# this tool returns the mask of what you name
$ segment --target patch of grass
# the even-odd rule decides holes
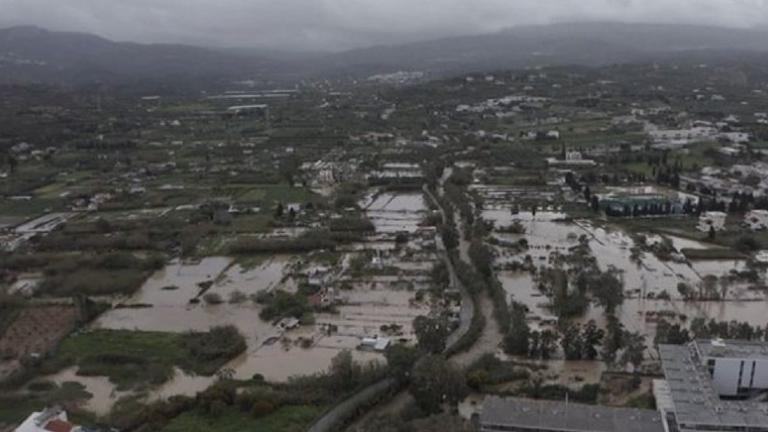
[[[257,255],[239,256],[236,261],[237,264],[239,264],[243,271],[251,270],[261,266],[270,258],[270,255],[264,254],[262,255]]]
[[[213,418],[204,415],[196,411],[189,411],[175,417],[161,432],[235,432],[248,431],[271,432],[300,432],[306,430],[311,423],[323,411],[322,407],[301,405],[303,406],[284,406],[273,413],[257,419],[246,413],[242,413],[235,407],[227,407],[219,417]]]
[[[57,199],[33,199],[28,201],[24,200],[15,200],[5,199],[0,202],[0,213],[5,217],[9,217],[13,216],[26,218],[30,218],[38,216],[50,211],[61,211],[65,209],[63,200]]]
[[[121,389],[131,388],[147,384],[154,385],[161,384],[173,376],[173,367],[177,366],[186,371],[210,376],[225,363],[245,349],[245,341],[231,328],[212,328],[211,332],[177,333],[150,332],[122,330],[96,330],[71,336],[62,342],[52,357],[43,365],[44,369],[56,370],[72,365],[79,365],[78,375],[106,376]]]
[[[25,419],[31,412],[42,410],[46,405],[44,400],[31,396],[18,396],[14,397],[8,396],[0,396],[0,427],[3,424],[16,425]]]
[[[272,219],[271,215],[265,214],[255,214],[253,215],[248,215],[238,216],[233,219],[231,227],[235,232],[240,233],[261,232],[265,232],[269,230]]]
[[[690,260],[729,260],[744,259],[745,257],[743,254],[731,249],[722,248],[706,249],[698,249],[684,248],[680,251]]]
[[[80,269],[70,273],[50,276],[40,285],[40,290],[47,294],[57,296],[68,296],[77,293],[88,295],[105,295],[118,293],[123,294],[131,294],[141,287],[144,281],[149,275],[147,271],[136,269],[120,269],[108,270]]]
[[[654,410],[657,408],[655,398],[651,392],[647,392],[632,398],[627,401],[626,407],[644,409],[649,409]]]
[[[242,187],[235,187],[241,191],[237,197],[238,201],[245,202],[252,202],[261,203],[263,211],[270,211],[278,202],[287,203],[295,202],[302,203],[318,200],[318,196],[308,189],[299,187],[292,187],[286,184],[280,184],[278,185],[245,185]]]

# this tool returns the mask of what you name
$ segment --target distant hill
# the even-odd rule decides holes
[[[653,60],[658,58],[668,60],[675,54],[685,57],[699,52],[724,53],[729,51],[750,52],[768,52],[768,29],[753,30],[684,25],[656,24],[594,23],[572,23],[519,27],[487,35],[455,37],[396,46],[380,46],[354,50],[330,56],[324,59],[323,70],[353,73],[369,73],[400,69],[416,69],[441,75],[457,72],[490,70],[549,65],[600,65]]]
[[[697,61],[745,54],[763,56],[768,50],[768,29],[745,30],[685,25],[604,23],[568,23],[542,26],[519,27],[487,35],[455,37],[395,46],[379,46],[331,54],[290,54],[242,49],[218,50],[181,45],[115,42],[89,34],[54,32],[34,27],[14,27],[0,30],[0,83],[37,81],[59,83],[121,82],[143,80],[195,80],[259,78],[269,80],[292,80],[310,77],[334,77],[343,76],[359,78],[374,74],[404,70],[420,70],[432,77],[475,71],[496,70],[533,66],[580,65],[595,66],[620,63],[693,59]]]
[[[164,79],[172,77],[195,78],[234,78],[262,73],[270,69],[272,62],[253,56],[244,56],[191,46],[163,44],[145,44],[114,42],[97,36],[79,33],[55,32],[33,27],[0,28],[0,82],[36,81],[62,83],[113,82],[147,79]]]

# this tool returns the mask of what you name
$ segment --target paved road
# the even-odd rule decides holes
[[[392,388],[396,383],[395,379],[387,378],[371,385],[356,393],[335,406],[312,424],[307,432],[323,432],[338,431],[343,423],[355,415],[359,408],[366,405],[369,401],[373,400],[384,394]]]
[[[456,276],[456,272],[452,262],[449,258],[441,237],[439,234],[436,236],[437,248],[449,273],[449,281],[451,288],[461,291],[461,306],[459,319],[460,319],[459,327],[453,332],[449,336],[446,343],[447,347],[451,347],[460,340],[469,329],[475,312],[475,307],[474,302],[468,291],[466,290]],[[443,224],[447,223],[447,217],[445,212],[439,202],[428,187],[424,184],[423,189],[424,193],[431,199],[441,214]]]

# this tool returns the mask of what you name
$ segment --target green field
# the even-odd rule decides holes
[[[322,411],[323,407],[307,406],[286,406],[269,415],[255,419],[248,414],[241,412],[233,407],[228,407],[216,420],[194,411],[186,412],[175,418],[164,428],[161,432],[240,432],[244,431],[273,432],[303,432]]]
[[[28,416],[33,411],[39,410],[45,407],[45,402],[34,397],[0,397],[0,430],[5,430],[2,428],[3,424],[16,426]]]
[[[188,372],[206,375],[210,375],[230,359],[232,355],[209,356],[207,360],[196,358],[184,343],[192,338],[199,342],[207,333],[202,333],[191,336],[187,334],[122,330],[95,330],[89,332],[72,335],[63,341],[54,354],[44,365],[45,369],[56,370],[72,365],[79,365],[78,373],[85,375],[107,376],[122,389],[148,384],[153,385],[161,384],[172,377],[174,365]]]
[[[303,203],[317,199],[317,195],[305,188],[297,187],[293,187],[284,184],[282,185],[228,185],[228,188],[236,189],[238,193],[236,196],[238,201],[247,202],[260,202],[265,206],[270,208],[278,202],[287,203],[297,202]]]

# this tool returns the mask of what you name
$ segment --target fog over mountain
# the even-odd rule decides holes
[[[287,81],[320,76],[362,78],[372,74],[408,70],[422,71],[431,76],[444,76],[456,73],[532,66],[575,65],[597,66],[606,64],[664,60],[683,61],[687,59],[709,61],[725,56],[748,55],[763,56],[768,49],[768,31],[756,29],[741,29],[671,24],[630,24],[594,22],[590,23],[568,23],[539,26],[522,26],[489,34],[453,37],[395,45],[382,45],[334,53],[282,53],[275,50],[206,48],[176,44],[142,44],[130,42],[116,42],[86,33],[54,32],[37,27],[25,26],[0,29],[0,82],[36,81],[73,83],[134,81],[140,79],[163,79],[171,77],[190,79],[259,79]]]
[[[150,43],[178,43],[224,47],[252,47],[305,51],[328,50],[337,51],[383,44],[397,44],[457,36],[486,34],[522,25],[547,24],[563,22],[607,21],[709,25],[740,28],[761,27],[768,25],[768,1],[764,0],[546,0],[426,0],[422,1],[392,0],[136,0],[0,0],[0,26],[35,25],[51,29],[92,33],[114,40]]]

